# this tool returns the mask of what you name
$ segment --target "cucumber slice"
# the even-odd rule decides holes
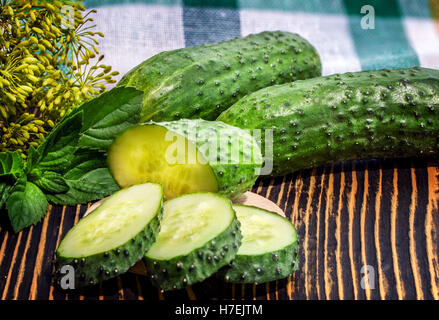
[[[163,218],[161,224],[161,230],[156,241],[145,255],[144,260],[149,274],[153,284],[163,290],[174,290],[206,279],[231,261],[237,252],[242,238],[238,222],[230,200],[217,194],[209,193],[194,193],[176,198],[165,202]]]
[[[243,237],[241,246],[237,254],[229,266],[222,269],[218,274],[222,278],[227,282],[244,283],[253,283],[257,284],[287,277],[298,269],[298,242],[296,230],[289,220],[276,213],[250,206],[238,205],[234,205],[233,207],[241,224],[241,230]]]
[[[161,185],[154,183],[146,183],[120,190],[108,198],[97,208],[77,223],[66,235],[60,244],[56,252],[55,261],[56,279],[60,280],[63,275],[60,271],[63,266],[70,265],[75,269],[75,286],[80,287],[102,281],[116,276],[127,271],[130,267],[140,260],[155,240],[160,228],[160,221],[163,209],[163,190]]]
[[[124,132],[113,142],[108,155],[108,165],[111,173],[120,186],[124,187],[148,181],[161,183],[164,187],[165,199],[169,200],[183,194],[198,192],[218,192],[231,198],[235,198],[252,187],[258,176],[262,161],[261,151],[255,139],[246,131],[220,122],[182,119],[178,121],[158,123],[148,123],[132,127]]]

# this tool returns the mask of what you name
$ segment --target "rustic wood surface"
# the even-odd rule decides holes
[[[439,210],[439,169],[435,163],[424,160],[373,160],[338,164],[299,172],[288,176],[274,179],[260,179],[252,190],[276,202],[296,226],[300,241],[300,270],[286,279],[259,285],[238,285],[226,284],[213,277],[181,291],[161,293],[150,285],[147,278],[129,273],[96,286],[77,291],[63,291],[52,287],[52,260],[55,249],[64,235],[85,213],[87,206],[68,207],[52,206],[42,222],[17,234],[10,231],[5,211],[0,214],[0,294],[2,299],[137,299],[146,300],[167,299],[178,300],[201,299],[439,299]],[[363,288],[364,265],[370,265],[372,271],[368,288]]]

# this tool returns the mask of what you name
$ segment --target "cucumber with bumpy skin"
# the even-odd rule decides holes
[[[231,261],[235,255],[241,243],[241,234],[238,221],[230,200],[217,194],[209,193],[194,193],[176,198],[165,202],[161,230],[156,241],[145,255],[144,260],[150,278],[153,284],[163,290],[175,290],[206,279]]]
[[[116,138],[109,151],[108,158],[109,169],[118,184],[123,187],[148,181],[161,183],[164,187],[165,196],[167,200],[183,194],[195,192],[218,192],[231,198],[235,198],[252,187],[258,176],[262,161],[261,152],[257,141],[246,131],[223,123],[203,120],[189,120],[183,119],[178,121],[157,123],[147,123],[130,128]]]
[[[163,207],[163,190],[161,185],[153,183],[140,184],[118,191],[103,202],[100,206],[78,222],[65,236],[57,249],[55,259],[55,279],[59,282],[64,274],[63,267],[68,265],[74,267],[75,283],[76,288],[95,284],[101,281],[109,279],[125,272],[138,261],[140,260],[155,240],[160,228],[160,223]]]
[[[227,282],[242,283],[253,283],[257,284],[284,278],[298,269],[298,242],[296,230],[289,220],[276,213],[250,206],[238,205],[234,205],[233,207],[240,222],[243,239],[237,254],[229,266],[222,268],[218,274],[221,278]]]
[[[150,120],[158,122],[176,120],[181,118],[214,120],[217,116],[240,98],[249,93],[270,85],[290,82],[294,80],[310,78],[321,75],[321,64],[320,59],[314,47],[299,35],[287,32],[276,31],[261,33],[218,43],[180,49],[161,53],[145,61],[126,74],[117,86],[130,86],[144,91],[143,109],[141,115],[142,121]]]
[[[273,175],[282,175],[302,169],[339,161],[374,158],[428,156],[438,155],[439,131],[439,71],[417,67],[407,69],[368,71],[334,75],[299,81],[292,84],[279,85],[263,89],[247,96],[220,115],[218,120],[243,128],[273,129]]]

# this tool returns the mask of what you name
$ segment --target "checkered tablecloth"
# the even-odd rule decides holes
[[[105,38],[101,40],[100,49],[105,55],[105,62],[123,74],[144,60],[162,51],[220,41],[268,30],[282,30],[298,33],[310,41],[317,49],[322,59],[323,67],[323,74],[328,74],[371,69],[408,67],[418,65],[433,68],[439,68],[439,0],[264,0],[104,0],[87,0],[83,3],[88,9],[95,8],[99,11],[95,16],[97,28],[105,34]]]

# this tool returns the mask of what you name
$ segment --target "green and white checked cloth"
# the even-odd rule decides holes
[[[105,35],[100,44],[100,51],[105,54],[105,62],[123,74],[139,63],[156,54],[163,51],[226,40],[266,30],[280,30],[298,33],[313,44],[321,56],[323,67],[323,74],[329,74],[372,69],[420,66],[439,69],[439,0],[242,0],[99,0],[86,0],[85,5],[88,9],[95,8],[99,11],[94,18],[99,28]],[[363,29],[362,20],[370,26],[374,23],[374,29]],[[374,21],[370,18],[374,10]],[[362,12],[363,5],[368,10]]]

